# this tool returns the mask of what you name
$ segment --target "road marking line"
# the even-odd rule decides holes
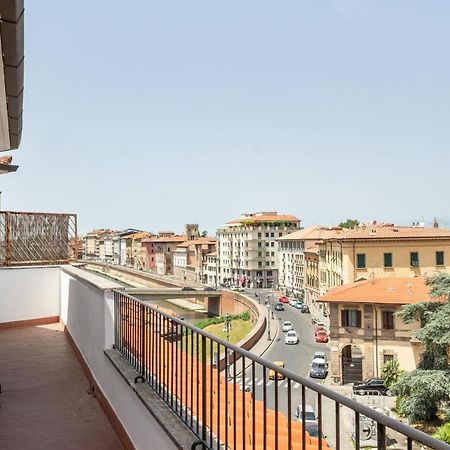
[[[296,382],[293,386],[294,389],[296,389],[300,387],[300,383]]]
[[[262,379],[261,379],[256,383],[258,386],[262,385],[264,380]]]

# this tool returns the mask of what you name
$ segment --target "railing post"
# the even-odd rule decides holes
[[[201,354],[202,362],[202,389],[201,387],[202,395],[202,440],[206,442],[206,428],[207,418],[206,420],[207,415],[206,408],[207,402],[206,398],[207,388],[207,382],[206,377],[207,379],[206,360],[206,337],[202,335],[202,356]],[[213,395],[211,390],[210,395]],[[212,390],[212,385],[210,389]]]

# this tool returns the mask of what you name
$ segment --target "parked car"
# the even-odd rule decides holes
[[[240,385],[240,389],[241,393],[245,388],[245,392],[252,393],[252,389],[251,385],[247,384],[246,384],[244,389],[244,385],[242,382]]]
[[[283,296],[279,298],[278,301],[282,303],[289,303],[289,299],[287,297]]]
[[[315,336],[317,344],[318,343],[327,343],[329,339],[327,333],[324,331],[319,331]]]
[[[184,286],[182,289],[182,291],[196,291],[196,289],[188,286]]]
[[[294,344],[294,345],[299,343],[299,338],[297,333],[295,330],[292,330],[288,331],[285,337],[285,344]]]
[[[297,299],[293,298],[289,298],[289,303],[291,306],[295,306],[295,305],[297,301]]]
[[[321,321],[319,319],[316,323],[316,326],[320,326],[324,328],[325,328],[325,324]]]
[[[318,422],[317,416],[314,409],[311,405],[305,405],[305,420],[306,424],[310,423],[314,423],[317,424]],[[297,406],[294,416],[295,420],[300,421],[302,421],[302,406],[301,404]]]
[[[288,321],[284,321],[282,326],[282,330],[283,332],[287,332],[294,329],[293,326],[292,322]]]
[[[274,307],[275,310],[278,311],[284,311],[285,309],[283,303],[276,303]]]
[[[271,369],[269,371],[268,377],[270,380],[274,380],[276,378],[279,380],[281,380],[285,378],[286,377],[282,374],[278,372],[275,372],[275,370]],[[273,363],[278,366],[282,368],[286,367],[285,366],[285,363],[282,361],[274,361]]]
[[[319,358],[314,358],[310,366],[310,371],[309,373],[311,378],[315,378],[324,379],[327,377],[328,371],[328,365],[325,359]]]
[[[302,305],[303,305],[302,302],[298,301],[297,301],[294,306],[295,306],[296,309],[301,309]]]
[[[308,305],[304,304],[302,304],[301,309],[300,309],[302,313],[310,313],[310,310]]]
[[[314,317],[311,318],[311,323],[314,324],[316,324],[318,321],[318,319]]]
[[[205,286],[204,291],[214,291],[216,290],[212,287],[206,287]]]
[[[378,392],[383,395],[391,396],[392,392],[385,384],[384,380],[380,378],[372,378],[361,382],[353,384],[353,393],[361,395],[372,394]]]
[[[317,358],[322,359],[324,359],[326,362],[326,353],[322,351],[316,351],[313,356],[313,359]]]

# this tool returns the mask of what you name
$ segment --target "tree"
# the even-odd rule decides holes
[[[401,376],[403,372],[400,368],[398,360],[391,360],[382,365],[381,371],[387,387],[389,388],[398,381]]]
[[[450,274],[438,273],[426,279],[426,283],[429,287],[429,295],[432,300],[415,304],[403,306],[398,315],[404,323],[419,322],[419,328],[413,332],[413,337],[422,343],[425,349],[421,356],[417,369],[404,375],[392,387],[393,391],[400,396],[399,404],[401,412],[408,416],[409,420],[414,423],[433,419],[441,408],[448,408],[450,401],[450,368],[449,359],[450,337]]]
[[[205,230],[203,232],[202,230],[201,237],[207,237],[208,232]]]
[[[360,223],[358,219],[353,219],[347,218],[346,221],[339,223],[339,227],[351,229],[356,228],[359,224]]]

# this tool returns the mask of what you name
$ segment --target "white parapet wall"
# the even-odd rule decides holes
[[[0,323],[23,321],[53,317],[59,317],[61,312],[60,293],[60,266],[42,266],[36,267],[4,268],[0,269]]]
[[[137,449],[143,449],[152,448],[164,450],[173,450],[177,448],[135,394],[125,382],[122,377],[104,354],[104,350],[112,348],[113,338],[113,324],[112,293],[110,289],[120,286],[76,268],[66,268],[61,269],[61,317],[77,346],[97,383]]]

